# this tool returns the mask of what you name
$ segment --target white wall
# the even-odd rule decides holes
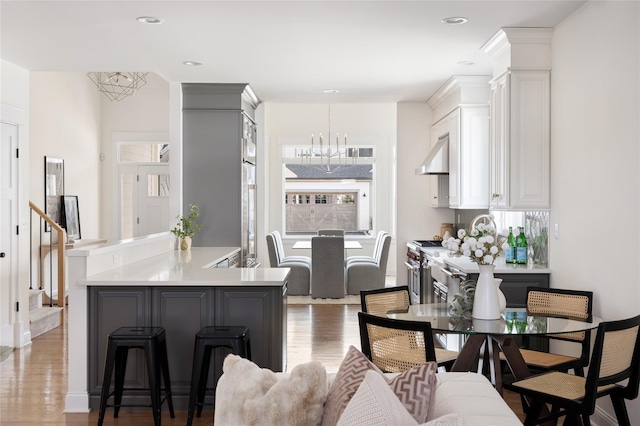
[[[555,28],[552,45],[551,190],[551,225],[559,224],[560,238],[550,240],[550,266],[553,272],[551,278],[553,287],[593,290],[594,294],[594,314],[606,320],[615,320],[640,314],[640,264],[636,243],[640,236],[640,195],[639,154],[640,138],[639,121],[640,113],[639,20],[639,2],[608,2],[590,1]],[[626,403],[633,424],[640,420],[640,399]],[[611,416],[613,411],[608,400],[604,398],[597,403]],[[612,417],[596,420],[600,425],[613,423]]]
[[[402,267],[406,258],[406,242],[416,239],[431,239],[435,235],[440,235],[440,227],[443,222],[454,223],[454,210],[447,208],[432,208],[430,204],[431,194],[431,181],[435,176],[416,175],[415,170],[422,162],[429,152],[431,145],[430,136],[432,121],[432,110],[426,103],[398,103],[398,153],[397,178],[398,182],[397,201],[397,246],[396,255],[398,268],[397,275],[397,285],[407,285],[407,276],[406,269]]]
[[[101,208],[100,233],[104,238],[117,239],[118,235],[116,223],[117,217],[114,213],[117,205],[117,182],[116,178],[117,170],[116,145],[113,134],[119,132],[141,133],[141,140],[146,140],[149,134],[156,134],[161,132],[169,134],[170,124],[170,88],[169,83],[157,75],[150,72],[147,76],[147,84],[139,89],[135,94],[117,102],[110,102],[105,96],[101,97],[102,112],[101,119],[102,124],[100,153],[104,154],[104,160],[101,164],[102,171],[100,188],[101,200]],[[176,143],[170,143],[170,162],[179,161],[181,156],[172,154]],[[180,180],[171,179],[171,192],[181,190]],[[167,225],[167,230],[172,227],[175,215],[171,213]]]
[[[28,306],[29,258],[29,237],[28,228],[29,208],[28,204],[29,194],[28,190],[30,181],[29,158],[29,72],[5,60],[0,60],[0,120],[18,126],[20,156],[18,161],[19,173],[18,203],[19,201],[18,214],[20,233],[18,239],[19,248],[18,259],[18,270],[13,274],[9,283],[4,282],[0,285],[11,286],[12,300],[2,300],[2,309],[8,308],[12,313],[15,302],[19,302],[20,306]],[[12,319],[14,328],[13,339],[13,346],[21,347],[30,343],[29,316],[28,309],[21,309]]]
[[[30,118],[31,122],[30,161],[30,176],[29,197],[35,204],[44,210],[44,156],[50,156],[64,159],[64,194],[78,196],[82,238],[98,238],[101,220],[99,183],[100,179],[100,165],[99,156],[101,121],[101,95],[87,76],[83,73],[30,72]]]
[[[395,245],[395,191],[396,111],[396,103],[382,104],[331,104],[331,134],[347,134],[349,146],[368,145],[375,145],[376,173],[373,205],[375,210],[377,227],[370,245],[364,242],[365,248],[361,254],[371,254],[376,231],[385,230],[392,234],[392,253]],[[316,134],[316,142],[319,133],[328,134],[328,104],[291,104],[265,103],[265,137],[268,141],[269,171],[268,180],[265,184],[270,192],[267,198],[267,205],[269,221],[264,232],[270,232],[275,229],[282,230],[283,226],[282,157],[282,146],[289,144],[310,144],[311,133]],[[388,274],[395,274],[395,259],[391,255],[388,266]],[[258,237],[260,245],[265,238],[263,232]],[[285,240],[285,249],[287,255],[291,254]],[[262,255],[266,255],[266,250],[261,250]],[[265,265],[266,256],[261,260]]]

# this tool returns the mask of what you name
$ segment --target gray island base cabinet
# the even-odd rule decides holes
[[[253,359],[261,366],[280,371],[286,369],[286,293],[289,268],[219,268],[218,264],[238,254],[240,247],[193,247],[188,251],[175,251],[176,239],[170,231],[121,241],[109,242],[67,251],[69,296],[68,341],[68,388],[65,400],[65,413],[85,413],[98,407],[109,334],[122,326],[161,326],[165,328],[170,372],[175,409],[187,409],[195,334],[204,326],[227,325],[249,326]],[[130,350],[126,369],[125,388],[146,386],[145,364],[139,350]],[[136,391],[124,400],[125,404],[149,403],[148,392]],[[212,365],[209,386],[220,374],[221,353]]]
[[[240,286],[218,287],[190,286],[91,286],[88,291],[89,333],[89,404],[91,409],[98,409],[100,398],[108,335],[121,326],[160,326],[165,327],[173,401],[177,410],[187,410],[189,394],[195,335],[201,328],[211,325],[240,325],[249,327],[252,360],[261,367],[282,372],[286,366],[286,285],[278,287]],[[125,387],[147,387],[146,368],[142,351],[130,351],[126,370]],[[222,359],[231,351],[225,348],[218,348],[212,358],[208,387],[212,387],[222,373]],[[145,404],[149,402],[148,392],[130,393],[123,398],[124,404]],[[213,403],[213,396],[208,396],[206,403]]]

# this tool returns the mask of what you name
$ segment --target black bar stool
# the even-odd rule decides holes
[[[122,405],[122,391],[131,390],[149,390],[151,398],[151,405],[142,405],[147,407],[151,406],[153,411],[154,425],[161,426],[161,406],[165,399],[168,403],[171,418],[175,417],[172,400],[166,344],[164,327],[121,327],[109,335],[104,375],[101,394],[98,426],[102,426],[106,407],[114,407],[114,418],[117,418],[121,407],[140,407],[141,405]],[[128,351],[135,348],[144,350],[148,376],[149,388],[124,388],[124,383]],[[115,376],[114,391],[110,393],[110,384],[115,363]],[[161,374],[164,379],[165,398],[161,398]],[[108,405],[107,401],[112,394],[114,398],[114,405]]]
[[[216,389],[214,388],[206,388],[212,352],[216,347],[227,347],[232,349],[232,353],[246,358],[250,360],[251,358],[249,335],[249,331],[248,327],[240,326],[208,326],[201,329],[196,335],[193,363],[187,422],[187,426],[191,426],[195,407],[198,406],[197,417],[201,416],[206,391]]]

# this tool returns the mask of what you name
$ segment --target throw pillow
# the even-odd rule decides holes
[[[364,379],[337,422],[337,426],[364,426],[387,425],[417,425],[416,421],[408,412],[392,390],[383,376],[374,371],[369,370],[366,374]]]
[[[409,426],[418,425],[414,418],[410,415],[398,398],[391,389],[384,377],[373,371],[369,371],[353,397],[348,404],[339,420],[336,426],[369,426],[400,425]],[[419,426],[463,426],[463,417],[459,414],[449,414],[423,424]]]
[[[252,362],[235,355],[228,355],[223,362],[223,373],[218,382],[216,392],[216,404],[213,421],[217,425],[250,425],[267,424],[290,425],[317,425],[321,422],[324,402],[327,394],[327,377],[325,368],[318,362],[312,362],[296,366],[290,373],[275,373],[267,369],[263,369]]]
[[[351,346],[342,362],[327,396],[322,422],[322,426],[332,426],[336,425],[347,405],[359,387],[368,371],[375,371],[383,377],[381,371],[367,359],[363,353]],[[425,422],[429,413],[432,409],[436,384],[435,374],[437,369],[436,363],[429,362],[403,372],[387,382],[406,409],[419,424]]]

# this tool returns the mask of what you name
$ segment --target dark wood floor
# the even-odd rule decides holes
[[[8,359],[0,364],[0,425],[85,425],[97,423],[97,411],[84,414],[63,414],[64,401],[67,390],[67,329],[65,320],[65,325],[36,338],[31,345],[13,352]],[[336,372],[350,344],[360,348],[357,320],[358,305],[288,305],[288,370],[296,365],[313,360],[321,361],[329,372]],[[153,424],[150,412],[129,412],[122,409],[118,419],[114,419],[112,412],[108,410],[104,425],[129,425],[144,426]],[[185,425],[187,412],[176,412],[176,419],[171,419],[165,408],[162,420],[163,425]],[[523,418],[517,395],[505,392],[505,399],[522,420]],[[212,411],[204,410],[202,418],[195,418],[194,425],[212,425]]]

